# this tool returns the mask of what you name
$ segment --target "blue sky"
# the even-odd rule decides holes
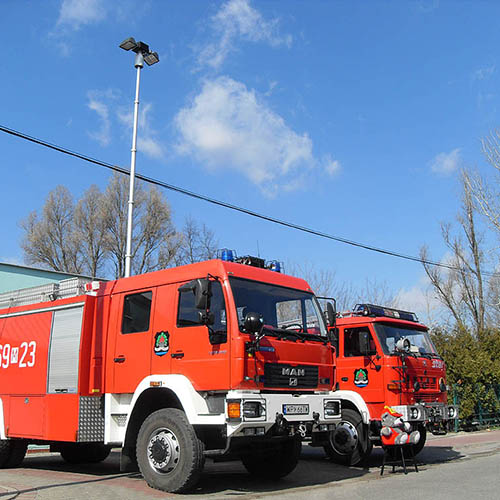
[[[226,0],[143,1],[67,0],[27,1],[4,0],[0,7],[0,27],[4,38],[1,124],[114,164],[129,166],[135,73],[132,54],[120,50],[118,44],[130,35],[149,44],[160,55],[160,63],[142,70],[138,172],[198,192],[332,234],[415,256],[424,242],[435,259],[445,258],[445,249],[440,236],[440,222],[452,220],[459,206],[459,167],[484,164],[478,140],[498,124],[499,84],[500,6],[497,2],[422,1]],[[214,229],[222,246],[248,253],[289,262],[307,262],[335,272],[337,279],[361,287],[367,279],[385,283],[402,298],[406,307],[419,310],[425,279],[420,265],[306,235],[167,192],[178,226],[189,214]],[[1,261],[22,262],[20,220],[42,205],[47,193],[58,184],[65,184],[77,197],[93,183],[105,187],[109,172],[0,133],[0,146],[3,154],[0,217],[5,234],[0,252]]]

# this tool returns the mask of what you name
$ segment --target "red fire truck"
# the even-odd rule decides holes
[[[420,323],[414,313],[368,304],[358,304],[353,311],[338,314],[337,322],[331,328],[336,346],[336,388],[341,390],[353,390],[361,395],[367,406],[368,415],[364,415],[354,406],[346,401],[342,406],[342,420],[331,435],[330,443],[324,447],[328,455],[338,463],[354,465],[362,462],[369,455],[374,444],[380,444],[381,417],[385,406],[390,406],[403,415],[404,419],[412,424],[412,428],[420,431],[420,440],[414,451],[419,453],[425,444],[427,431],[434,433],[446,433],[448,424],[459,416],[457,407],[447,404],[446,368],[444,362],[437,352],[424,325]]]
[[[290,473],[297,465],[302,439],[307,438],[317,445],[326,444],[341,416],[341,398],[331,391],[334,372],[334,354],[319,303],[306,282],[266,268],[264,260],[250,257],[234,262],[229,252],[222,253],[224,258],[107,282],[93,282],[75,278],[54,284],[0,294],[0,467],[14,467],[22,462],[28,443],[48,444],[68,462],[80,463],[104,461],[112,447],[121,447],[121,470],[140,470],[150,487],[172,492],[184,491],[194,486],[199,478],[206,458],[239,457],[249,472],[259,476],[278,478]],[[346,400],[359,401],[359,395],[346,393]],[[296,327],[287,328],[292,317]],[[277,270],[277,263],[267,266]]]

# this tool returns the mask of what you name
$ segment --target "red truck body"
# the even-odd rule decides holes
[[[270,462],[264,458],[270,446],[288,456],[295,454],[297,438],[312,437],[322,442],[340,419],[340,400],[330,391],[334,374],[333,350],[327,339],[325,324],[309,285],[305,281],[265,269],[219,260],[215,260],[107,282],[77,283],[78,292],[67,298],[61,293],[46,294],[29,301],[27,291],[14,292],[0,311],[0,439],[10,441],[16,450],[30,442],[49,443],[64,456],[78,459],[78,449],[91,454],[92,443],[101,447],[121,446],[123,469],[134,468],[136,456],[145,479],[154,487],[171,491],[181,491],[193,486],[195,479],[183,477],[182,462],[185,456],[176,452],[176,439],[185,434],[200,442],[197,463],[202,463],[206,456],[240,455],[249,471],[263,475]],[[299,335],[280,327],[280,316],[297,307],[303,311],[303,333]],[[244,330],[245,321],[250,311],[258,313],[262,324],[259,331]],[[168,420],[175,411],[181,411],[188,425],[182,432],[176,428],[181,417]],[[273,463],[278,477],[287,473],[296,465]],[[153,423],[163,415],[171,424],[156,432]],[[197,292],[211,297],[205,308],[195,304]],[[316,310],[317,323],[312,327],[305,307]],[[0,456],[0,464],[14,462],[13,451]],[[138,449],[142,431],[145,437],[143,449]]]
[[[457,407],[447,405],[446,365],[433,346],[426,326],[418,322],[414,313],[367,304],[360,304],[352,312],[340,313],[332,330],[336,336],[336,390],[354,391],[361,395],[369,413],[370,424],[363,432],[353,433],[348,407],[344,405],[344,411],[349,416],[336,428],[335,433],[342,443],[331,454],[340,461],[352,461],[352,450],[358,449],[354,461],[361,461],[371,450],[371,444],[380,444],[381,417],[388,406],[402,414],[404,420],[411,423],[413,429],[418,429],[421,435],[416,452],[420,451],[425,443],[427,429],[435,433],[445,433],[449,422],[458,417]],[[403,349],[404,338],[410,342]]]

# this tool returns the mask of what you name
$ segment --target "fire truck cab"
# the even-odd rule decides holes
[[[366,403],[369,413],[369,425],[362,425],[362,417],[356,409],[348,404],[342,404],[342,421],[332,434],[330,443],[324,449],[336,462],[353,465],[362,462],[370,453],[373,445],[380,444],[381,417],[385,406],[391,407],[403,415],[403,419],[411,423],[413,430],[418,429],[421,436],[414,453],[420,452],[425,443],[427,430],[436,433],[446,433],[449,423],[458,417],[458,408],[447,403],[446,366],[432,342],[427,327],[420,323],[414,313],[368,304],[358,304],[354,310],[338,314],[335,325],[330,328],[335,337],[336,351],[336,389],[357,391]]]
[[[268,265],[260,259],[246,258],[234,263],[227,252],[219,259],[106,282],[87,282],[77,279],[0,295],[0,467],[13,467],[22,462],[28,443],[48,444],[68,462],[97,462],[106,458],[112,447],[121,447],[121,470],[140,470],[151,487],[172,492],[187,491],[198,482],[206,457],[240,457],[250,474],[275,478],[288,474],[296,467],[303,438],[326,444],[341,416],[341,399],[331,391],[334,373],[334,357],[322,311],[307,282],[275,271],[277,265]],[[296,327],[287,328],[292,317]]]

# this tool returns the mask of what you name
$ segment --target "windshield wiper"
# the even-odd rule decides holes
[[[268,331],[272,333],[276,333],[276,336],[281,339],[284,338],[291,337],[300,340],[302,340],[299,333],[295,331],[291,330],[284,329],[276,327],[268,326],[264,326],[264,328],[263,329]]]
[[[328,343],[328,338],[313,334],[305,332],[299,332],[295,330],[288,329],[278,328],[273,327],[273,330],[282,333],[286,335],[290,335],[291,334],[300,340],[310,340],[323,342],[324,344]]]

